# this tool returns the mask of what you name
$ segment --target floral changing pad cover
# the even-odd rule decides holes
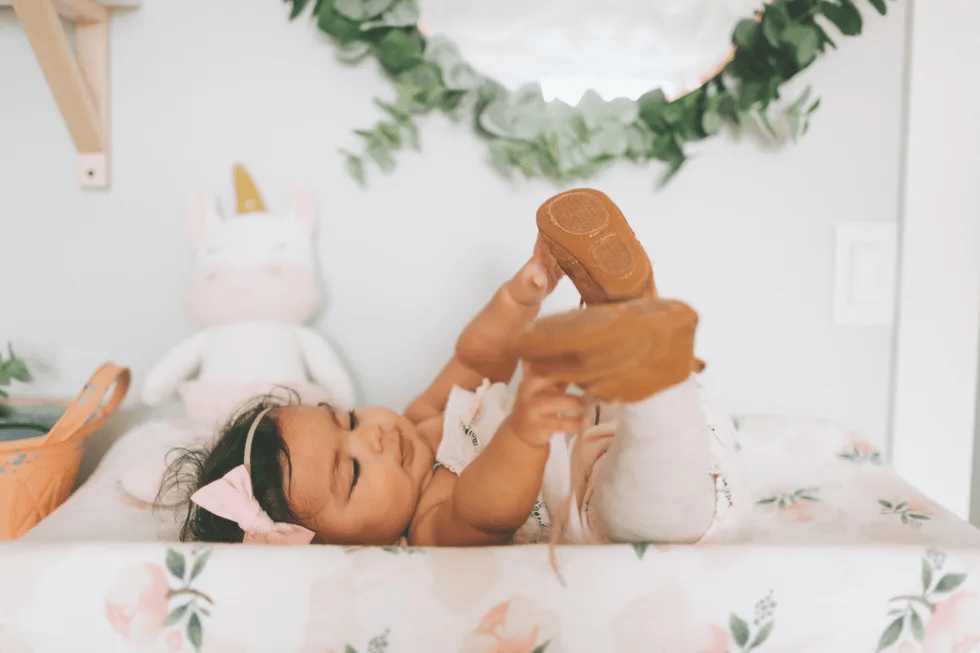
[[[546,545],[453,549],[312,546],[200,545],[163,541],[93,541],[98,519],[87,504],[96,501],[108,521],[116,511],[132,521],[152,519],[122,499],[110,474],[97,474],[52,516],[54,526],[0,547],[0,653],[155,651],[366,653],[425,651],[524,653],[647,651],[674,653],[818,653],[874,652],[980,653],[980,531],[940,507],[899,477],[860,434],[833,424],[766,417],[739,419],[739,433],[752,488],[753,542],[738,545],[688,546],[633,545],[560,547],[556,556],[560,577],[550,566]],[[67,523],[72,514],[85,514],[92,531],[73,538],[55,536],[58,522]],[[159,527],[156,538],[172,539],[173,528]]]

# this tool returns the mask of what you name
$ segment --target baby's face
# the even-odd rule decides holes
[[[392,544],[403,534],[414,514],[423,484],[432,472],[434,453],[406,418],[387,408],[360,408],[351,413],[320,406],[292,405],[277,410],[277,420],[290,454],[291,474],[286,480],[286,494],[291,506],[306,526],[317,534],[317,541],[339,544]]]

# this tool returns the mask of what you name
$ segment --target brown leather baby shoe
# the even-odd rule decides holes
[[[626,300],[644,296],[656,296],[651,264],[646,253],[620,210],[607,195],[595,189],[580,188],[562,192],[545,201],[537,211],[537,223],[539,231],[560,266],[576,287],[586,305],[600,304]]]
[[[538,209],[536,219],[539,232],[560,266],[576,287],[585,305],[612,303],[642,297],[658,297],[650,260],[619,207],[603,192],[589,188],[579,188],[558,193],[543,203]],[[693,372],[700,373],[707,367],[701,359],[695,357],[692,362]]]
[[[573,384],[607,401],[636,402],[686,380],[696,366],[693,352],[698,316],[691,307],[681,301],[643,297],[623,302],[597,305],[540,318],[525,328],[515,343],[516,350],[534,373]]]

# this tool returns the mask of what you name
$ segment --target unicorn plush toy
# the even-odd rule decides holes
[[[203,329],[173,347],[149,370],[141,395],[143,403],[154,406],[178,391],[188,417],[209,427],[223,421],[246,399],[282,385],[297,391],[305,401],[327,401],[339,407],[352,407],[355,400],[353,383],[333,347],[320,335],[304,325],[316,309],[319,298],[313,252],[314,208],[310,192],[304,185],[294,185],[292,209],[286,214],[269,213],[244,167],[237,165],[234,170],[238,215],[222,219],[214,196],[200,197],[190,209],[189,234],[197,255],[186,304],[191,319]]]

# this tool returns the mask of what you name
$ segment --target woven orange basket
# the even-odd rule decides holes
[[[70,402],[62,404],[65,408],[50,430],[35,437],[0,442],[0,540],[16,539],[28,531],[70,497],[86,448],[88,437],[102,426],[106,418],[116,410],[126,395],[131,377],[129,369],[106,363],[95,372],[77,396]],[[12,399],[4,402],[14,409],[48,406],[59,403],[47,400]]]

